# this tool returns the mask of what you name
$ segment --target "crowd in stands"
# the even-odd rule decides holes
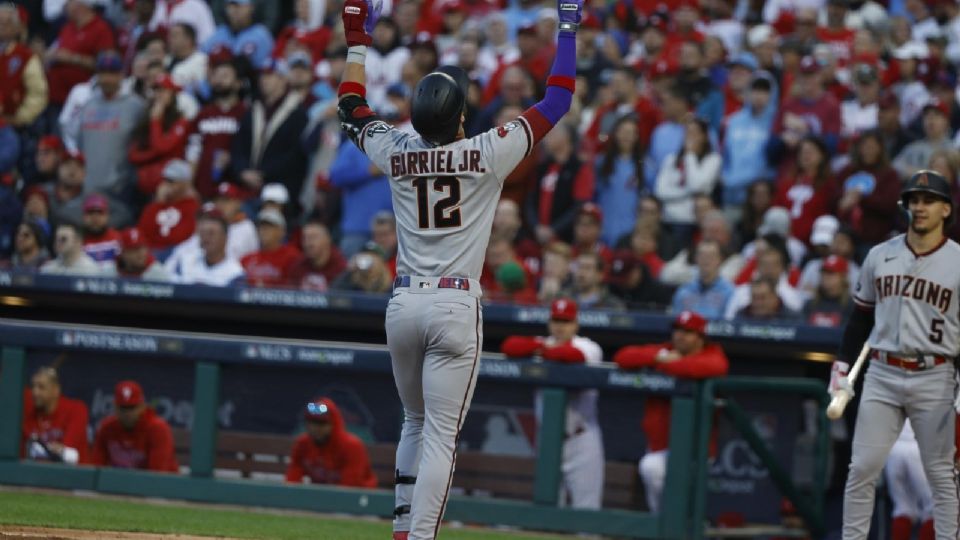
[[[583,308],[694,310],[710,318],[746,317],[834,325],[850,306],[850,291],[866,249],[903,230],[897,204],[901,182],[920,167],[936,170],[955,183],[960,169],[957,67],[960,62],[960,5],[953,2],[820,0],[590,0],[577,36],[577,83],[572,112],[505,181],[481,280],[486,299],[534,305],[569,296]],[[336,89],[344,66],[345,47],[337,0],[46,0],[0,3],[0,268],[55,274],[119,277],[181,283],[387,293],[395,278],[397,238],[387,178],[341,133],[336,111]],[[511,120],[539,98],[554,53],[555,9],[535,0],[396,0],[385,3],[367,58],[368,99],[378,114],[409,131],[409,97],[418,79],[441,64],[459,64],[472,78],[465,125],[468,137]]]

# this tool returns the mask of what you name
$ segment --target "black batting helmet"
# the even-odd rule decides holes
[[[421,135],[423,139],[436,145],[443,145],[454,141],[461,126],[461,118],[465,110],[469,78],[462,69],[452,66],[444,66],[420,79],[414,91],[411,106],[411,121],[415,130]]]
[[[950,186],[948,181],[940,173],[930,170],[920,170],[913,175],[904,185],[900,193],[900,204],[902,209],[907,210],[908,198],[911,193],[929,193],[941,199],[950,204],[953,210],[953,200]],[[955,218],[952,211],[948,219],[948,223],[952,223]]]

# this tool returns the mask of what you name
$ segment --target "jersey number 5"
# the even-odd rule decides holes
[[[418,223],[421,229],[430,228],[429,195],[428,183],[432,180],[433,187],[432,191],[446,193],[447,196],[436,201],[433,206],[433,227],[438,228],[445,228],[460,227],[462,222],[460,205],[461,193],[460,180],[456,177],[446,176],[432,179],[423,177],[414,179],[412,183],[417,193]]]
[[[945,321],[944,319],[936,318],[931,321],[931,332],[928,337],[932,343],[937,344],[942,343],[943,335],[943,325]]]

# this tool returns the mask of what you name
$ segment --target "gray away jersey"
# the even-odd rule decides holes
[[[853,300],[860,306],[875,309],[875,323],[868,340],[871,348],[905,356],[920,354],[935,354],[953,358],[960,354],[960,321],[958,317],[958,291],[960,287],[960,246],[950,239],[931,252],[918,257],[906,243],[906,235],[900,235],[872,248],[863,264]]]
[[[471,138],[436,147],[416,136],[398,130],[383,121],[374,121],[364,126],[356,142],[374,164],[389,176],[398,237],[397,274],[431,277],[459,277],[479,279],[491,230],[493,218],[504,180],[532,149],[532,132],[524,117],[520,118]]]

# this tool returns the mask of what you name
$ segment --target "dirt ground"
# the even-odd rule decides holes
[[[215,537],[224,540],[230,540],[225,537],[218,537],[183,535],[158,534],[123,532],[97,531],[34,527],[4,526],[0,525],[0,540],[20,540],[24,539],[35,540],[145,540],[175,539],[180,540],[210,540]]]

